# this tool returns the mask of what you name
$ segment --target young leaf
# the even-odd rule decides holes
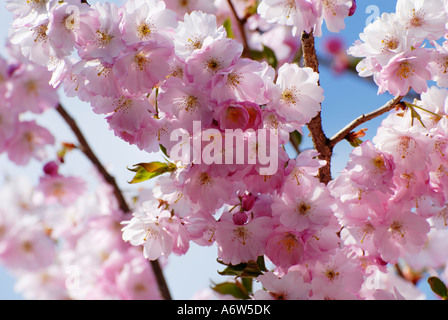
[[[278,64],[278,60],[277,59],[274,51],[270,48],[264,45],[263,46],[263,53],[264,57],[269,65],[276,69]]]
[[[218,271],[219,275],[224,275],[240,277],[244,277],[255,278],[262,274],[266,269],[264,262],[264,256],[259,256],[256,262],[252,260],[245,263],[241,263],[237,265],[229,265],[222,271]]]
[[[225,29],[227,33],[227,37],[230,38],[234,39],[235,38],[234,35],[232,28],[232,23],[230,17],[223,22],[223,26]]]
[[[441,297],[445,300],[448,300],[448,291],[447,287],[444,282],[437,277],[433,276],[428,278],[428,282],[433,292],[440,296]]]
[[[161,144],[159,144],[160,149],[164,155],[168,158],[169,158],[169,155],[168,155],[166,147]]]
[[[419,113],[418,113],[412,105],[408,104],[408,108],[410,109],[411,113],[411,119],[412,117],[411,123],[412,127],[414,124],[414,119],[417,119],[421,124],[424,128],[426,128]]]
[[[128,183],[133,184],[143,182],[160,175],[168,172],[172,172],[176,170],[176,166],[172,163],[153,162],[149,163],[141,163],[134,165],[134,168],[130,169],[129,167],[128,170],[136,173],[133,179]]]
[[[225,282],[216,285],[211,289],[223,295],[228,294],[238,299],[248,299],[250,298],[249,293],[248,293],[246,288],[238,282],[235,283],[231,282]]]

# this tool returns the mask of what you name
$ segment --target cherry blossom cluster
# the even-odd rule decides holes
[[[264,287],[251,295],[256,299],[396,299],[420,297],[416,289],[400,282],[388,268],[406,258],[416,270],[424,267],[416,257],[425,257],[425,267],[442,268],[448,257],[427,245],[429,239],[446,239],[448,183],[448,95],[447,84],[448,50],[447,29],[448,5],[445,0],[397,1],[396,13],[386,13],[367,27],[347,53],[362,59],[357,68],[360,76],[372,76],[380,91],[402,97],[412,89],[422,96],[412,102],[404,102],[383,121],[374,139],[355,147],[344,171],[327,185],[318,180],[319,169],[326,165],[315,150],[305,150],[292,159],[285,150],[292,132],[299,131],[319,113],[325,96],[316,72],[295,62],[302,32],[320,36],[323,22],[331,33],[344,29],[344,19],[355,13],[355,0],[269,0],[238,2],[231,8],[228,1],[195,1],[127,0],[120,6],[106,2],[89,4],[76,0],[6,0],[6,8],[15,16],[10,35],[12,63],[0,60],[0,147],[16,164],[25,165],[33,157],[42,160],[43,146],[54,143],[52,135],[34,122],[22,120],[25,113],[41,113],[58,105],[57,88],[90,104],[93,112],[103,116],[117,137],[149,153],[163,151],[168,161],[136,165],[156,177],[153,190],[139,194],[131,216],[121,212],[106,185],[88,196],[83,179],[60,175],[58,162],[47,162],[37,188],[23,188],[20,200],[6,187],[8,210],[0,206],[0,260],[19,274],[19,288],[31,299],[45,292],[49,298],[159,298],[147,261],[187,254],[192,241],[201,246],[216,246],[218,260],[230,268],[265,258],[273,267],[255,277]],[[248,159],[271,143],[253,145],[249,142],[260,129],[269,130],[278,141],[268,152],[277,158],[278,168],[274,174],[262,175],[263,161]],[[188,134],[185,144],[192,146],[196,154],[213,153],[214,164],[192,160],[190,156],[171,159],[170,153],[178,143],[171,134],[180,130]],[[67,269],[89,271],[82,284],[67,281]],[[233,129],[243,133],[236,146],[223,144],[216,136],[228,136]],[[243,26],[232,14],[232,10],[246,20]],[[236,160],[231,163],[221,161],[230,153]],[[241,158],[238,153],[243,145],[248,152]],[[234,26],[239,23],[246,36]],[[427,87],[432,79],[438,86]],[[272,50],[275,64],[268,56]]]
[[[46,183],[39,182],[36,184],[21,175],[7,180],[2,186],[0,194],[1,201],[0,210],[0,261],[17,280],[15,288],[25,299],[57,300],[62,299],[160,299],[153,272],[148,263],[142,256],[140,250],[124,243],[121,238],[120,223],[124,218],[124,214],[119,210],[109,186],[101,183],[88,193],[86,187],[79,191],[79,181],[58,184],[57,194],[54,183],[51,193]],[[43,177],[50,175],[49,167],[56,168],[53,164],[46,167]],[[72,199],[68,205],[67,198]]]
[[[301,35],[304,31],[308,33],[312,31],[319,37],[322,33],[322,25],[324,21],[328,30],[332,32],[339,32],[345,28],[344,18],[353,15],[356,10],[357,5],[355,0],[327,0],[323,1],[317,0],[261,0],[258,9],[261,17],[270,23],[277,23],[283,25],[292,26],[292,31],[294,35]]]
[[[0,153],[6,153],[11,161],[19,165],[27,165],[31,159],[44,160],[46,155],[45,147],[53,144],[55,139],[49,130],[38,124],[33,117],[57,106],[59,99],[55,89],[48,83],[51,78],[51,74],[44,66],[20,60],[20,54],[18,59],[8,61],[0,57]]]
[[[379,89],[379,93],[389,92],[395,96],[405,96],[411,87],[417,93],[425,92],[430,80],[436,81],[438,85],[443,87],[447,85],[447,78],[448,56],[446,43],[440,46],[438,40],[446,35],[447,14],[446,9],[447,4],[445,0],[415,1],[404,1],[398,0],[395,13],[384,13],[376,20],[365,28],[358,41],[347,51],[353,56],[363,59],[357,66],[357,70],[362,77],[372,76]],[[427,46],[429,42],[432,47]]]

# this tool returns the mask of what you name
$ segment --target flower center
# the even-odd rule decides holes
[[[152,32],[151,27],[150,25],[144,22],[141,22],[137,29],[137,33],[141,40],[148,40],[151,36]]]
[[[238,226],[233,232],[233,239],[237,239],[239,243],[243,244],[241,245],[246,245],[247,240],[250,240],[251,232],[244,226]]]
[[[298,247],[298,239],[294,235],[289,233],[285,233],[284,239],[280,240],[278,244],[282,246],[285,251],[289,253],[292,253],[294,249]]]
[[[104,47],[109,44],[110,44],[112,40],[114,37],[106,32],[102,31],[98,29],[96,32],[96,42],[100,47]]]
[[[47,33],[47,29],[48,29],[47,25],[39,25],[33,29],[34,41],[34,42],[38,43],[39,42],[46,42],[48,38]]]
[[[206,172],[201,172],[199,176],[198,183],[201,187],[207,189],[214,185],[213,184],[214,181],[212,177]]]
[[[375,168],[374,173],[382,173],[387,170],[386,169],[385,163],[383,157],[382,158],[379,154],[376,158],[372,159],[372,163]]]
[[[300,215],[304,216],[311,212],[311,206],[307,203],[302,201],[300,202],[299,202],[296,208],[296,213]]]
[[[214,58],[210,58],[206,63],[205,65],[208,70],[214,73],[215,72],[219,69],[221,65],[219,61],[220,60],[218,60]]]
[[[383,46],[382,45],[383,52],[391,51],[397,49],[399,45],[399,42],[397,38],[386,36],[381,42]]]
[[[36,10],[40,8],[45,6],[46,2],[46,0],[26,0],[27,4],[34,10]]]
[[[282,94],[282,99],[288,106],[295,105],[297,102],[297,95],[296,97],[297,90],[294,85],[292,87],[285,89]]]
[[[198,102],[198,98],[194,96],[189,96],[183,101],[182,105],[183,109],[189,113],[197,110],[199,106]]]
[[[134,58],[134,66],[137,70],[142,71],[146,71],[147,68],[151,61],[143,52],[139,52],[141,53],[136,54]]]
[[[192,50],[201,49],[203,44],[203,37],[199,35],[194,35],[187,40],[186,48],[190,50]]]
[[[390,225],[389,230],[394,236],[399,236],[402,238],[405,236],[406,232],[405,228],[400,221],[395,221]]]
[[[410,15],[410,25],[413,27],[421,27],[425,22],[424,16],[425,14],[421,9],[417,11],[414,9],[412,9],[412,11]]]
[[[407,61],[404,62],[401,62],[397,72],[397,75],[401,80],[406,79],[414,75],[415,70],[411,64]]]

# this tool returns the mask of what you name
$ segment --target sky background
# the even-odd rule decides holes
[[[320,82],[325,91],[325,100],[322,105],[323,126],[327,136],[331,137],[356,117],[380,107],[392,98],[389,94],[377,95],[377,88],[368,81],[358,78],[350,73],[336,75],[323,65],[320,66]],[[66,98],[61,94],[62,103],[75,119],[87,137],[92,148],[114,176],[122,189],[129,190],[130,172],[125,168],[136,163],[152,161],[153,156],[142,152],[117,138],[109,130],[102,116],[93,114],[89,106],[76,99]],[[211,281],[220,282],[226,280],[215,271],[224,269],[216,261],[217,249],[213,247],[200,247],[192,243],[190,251],[184,256],[179,257],[172,255],[164,272],[174,299],[189,299],[200,289],[210,288]],[[337,36],[343,38],[347,46],[354,42],[375,13],[391,12],[395,10],[395,1],[386,0],[374,1],[358,0],[358,9],[354,16],[346,19],[346,29],[338,34],[330,34],[324,30],[324,36],[316,40],[318,54],[324,55],[323,44],[327,36]],[[56,112],[49,111],[37,121],[51,130],[59,141],[76,141],[71,133]],[[0,176],[6,173],[24,173],[37,180],[36,172],[40,173],[41,167],[39,163],[33,162],[26,168],[17,167],[10,163],[3,154],[0,158]],[[335,147],[332,166],[333,176],[345,167],[349,154],[352,149],[348,142],[343,141]],[[0,265],[0,300],[21,298],[13,289],[15,281]],[[91,166],[82,155],[74,152],[69,155],[69,161],[78,165],[64,168],[64,173],[85,176]],[[10,13],[6,11],[3,0],[0,6],[0,44],[5,42],[11,19]],[[370,139],[375,135],[377,126],[384,117],[380,117],[362,126],[362,128],[368,128],[367,135],[363,140]],[[305,136],[302,148],[308,148],[312,146],[311,140]],[[4,48],[0,45],[0,54],[5,55]],[[371,5],[375,11],[365,11]],[[121,5],[121,0],[110,1]]]

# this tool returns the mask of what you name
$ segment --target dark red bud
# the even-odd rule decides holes
[[[240,211],[233,214],[233,221],[235,225],[243,225],[247,222],[248,218],[246,213],[241,211]]]
[[[352,5],[349,11],[349,16],[355,15],[354,14],[356,11],[357,7],[356,0],[352,0]]]
[[[43,170],[46,175],[55,176],[59,175],[58,174],[59,165],[54,161],[51,161],[44,165]]]
[[[250,194],[246,194],[242,196],[241,201],[241,207],[243,211],[250,211],[253,207],[256,199],[254,195]]]

